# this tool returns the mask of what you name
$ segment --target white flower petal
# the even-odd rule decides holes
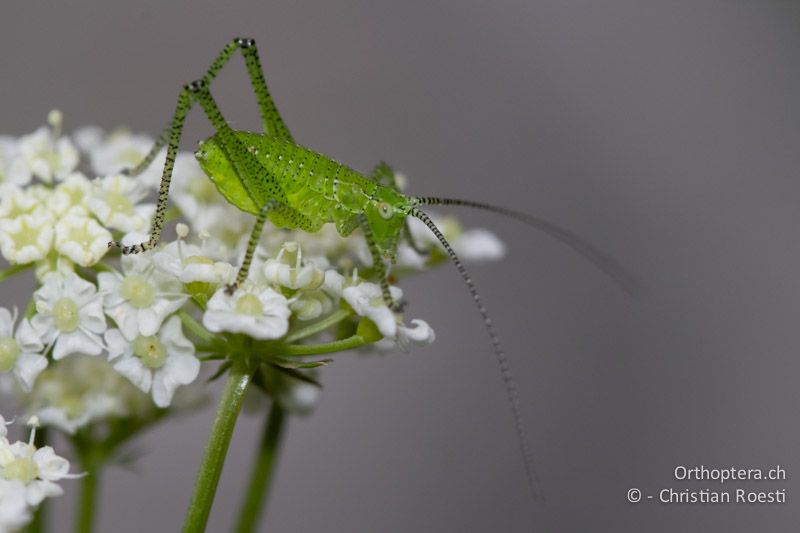
[[[184,385],[193,382],[199,374],[200,367],[200,363],[198,359],[192,355],[182,355],[176,354],[169,357],[162,368],[162,372],[169,374],[172,380],[178,384]]]
[[[381,287],[373,283],[363,282],[358,285],[347,287],[342,291],[342,296],[358,315],[367,317],[374,322],[383,336],[394,340],[397,332],[397,319],[392,311],[388,307],[383,298]],[[391,286],[390,290],[392,298],[397,302],[402,296],[402,290]]]
[[[64,458],[57,455],[52,447],[48,446],[44,446],[41,448],[37,449],[33,456],[33,460],[35,461],[39,471],[39,477],[45,480],[55,481],[65,477],[69,471],[70,463]]]
[[[26,487],[18,480],[8,481],[10,480],[0,479],[0,531],[4,532],[11,531],[15,531],[24,527],[32,518],[26,498]]]
[[[499,260],[506,254],[506,248],[503,242],[492,232],[488,230],[480,228],[468,229],[462,233],[452,242],[452,246],[455,251],[462,260],[475,262],[482,261]]]
[[[15,339],[23,352],[41,352],[44,348],[44,344],[36,330],[32,325],[30,321],[26,317],[20,324],[15,335]],[[0,331],[0,335],[3,335],[2,331]]]
[[[211,331],[216,332],[227,331],[235,333],[245,333],[257,339],[273,339],[282,337],[288,331],[288,320],[291,313],[287,299],[272,289],[250,286],[241,288],[232,295],[228,295],[223,288],[219,289],[209,301],[203,317],[203,325]],[[242,313],[237,311],[237,304],[241,298],[253,296],[255,295],[261,306],[261,314]]]
[[[36,353],[23,353],[19,357],[14,370],[14,374],[25,392],[29,393],[36,378],[48,365],[48,361],[46,357]]]
[[[102,346],[100,343],[99,336],[92,336],[81,330],[76,330],[71,332],[62,332],[59,336],[53,349],[53,359],[58,360],[73,354],[81,354],[95,356],[102,353]]]
[[[132,348],[130,343],[125,338],[119,329],[111,329],[105,332],[104,337],[108,353],[108,360],[111,361],[120,357],[132,355]]]
[[[89,209],[98,219],[105,226],[120,230],[126,233],[137,231],[146,231],[155,208],[155,204],[138,204],[147,197],[147,191],[138,178],[127,177],[120,174],[113,174],[105,177],[96,179],[92,184],[91,192],[86,203]]]
[[[57,484],[47,480],[33,480],[26,486],[26,498],[29,505],[36,507],[47,497],[51,497],[63,495],[63,489]]]
[[[0,307],[0,336],[12,336],[13,330],[13,326],[17,313],[16,308],[12,314],[12,311],[6,308]]]
[[[119,373],[127,378],[136,386],[144,392],[150,392],[152,381],[152,373],[141,361],[138,357],[130,356],[114,363],[114,367]]]
[[[25,264],[44,259],[52,248],[54,232],[52,216],[40,207],[34,212],[17,216],[13,218],[0,219],[0,252],[10,263],[19,264]]]
[[[433,329],[425,321],[418,319],[414,319],[410,321],[413,327],[408,327],[403,325],[399,325],[397,331],[397,343],[403,351],[407,351],[412,345],[416,345],[420,346],[433,343],[436,337]]]
[[[162,310],[152,309],[139,309],[137,313],[138,323],[138,331],[140,335],[147,336],[151,336],[156,334],[162,322],[167,315],[167,311],[162,307]]]
[[[161,408],[168,407],[171,401],[178,384],[167,373],[157,373],[153,378],[152,392],[154,403]]]
[[[81,214],[73,214],[69,213],[60,219],[55,231],[55,247],[58,252],[81,266],[91,266],[98,262],[108,251],[108,244],[112,239],[111,233],[92,218]]]

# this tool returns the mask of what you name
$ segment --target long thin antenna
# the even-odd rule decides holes
[[[449,255],[452,261],[465,282],[472,297],[482,317],[492,343],[513,415],[519,444],[523,457],[528,484],[534,500],[543,500],[544,496],[538,487],[538,477],[535,470],[533,457],[524,426],[521,413],[519,396],[515,382],[512,376],[509,364],[503,348],[486,309],[465,267],[441,232],[425,213],[416,208],[412,208],[410,214],[425,223],[431,231],[441,243]]]
[[[418,205],[453,205],[470,207],[490,211],[525,223],[541,231],[568,246],[588,260],[613,280],[626,292],[630,294],[636,294],[640,286],[639,282],[635,276],[620,265],[618,261],[568,230],[544,219],[509,209],[480,202],[452,198],[418,197],[414,199]]]

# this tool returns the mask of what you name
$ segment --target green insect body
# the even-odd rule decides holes
[[[273,200],[278,200],[278,207],[269,211],[267,217],[277,227],[315,232],[327,223],[334,223],[339,234],[345,238],[362,223],[360,217],[364,217],[372,232],[374,243],[382,257],[394,260],[399,238],[414,201],[395,191],[324,155],[288,141],[269,135],[238,131],[234,135],[256,160],[264,174],[248,180],[241,179],[242,172],[237,169],[236,158],[229,155],[232,151],[225,149],[224,141],[215,136],[203,141],[195,154],[200,165],[229,203],[246,212],[258,216],[262,206]]]
[[[568,231],[540,218],[479,202],[454,199],[403,196],[397,189],[393,171],[382,163],[367,177],[332,159],[295,143],[267,89],[254,41],[246,38],[232,39],[217,57],[203,77],[184,86],[180,93],[173,118],[143,162],[124,173],[136,175],[144,171],[164,146],[168,149],[149,241],[126,247],[115,241],[108,244],[121,248],[123,254],[138,253],[152,249],[158,244],[164,223],[172,171],[186,117],[193,104],[199,104],[215,130],[215,134],[200,144],[196,156],[202,168],[228,202],[245,212],[255,215],[256,219],[236,281],[227,288],[232,292],[245,280],[265,222],[268,218],[275,226],[317,232],[324,224],[334,223],[340,235],[347,236],[359,227],[366,239],[386,303],[394,309],[400,308],[391,298],[385,259],[394,260],[401,235],[409,233],[406,225],[409,215],[421,220],[439,240],[462,277],[482,317],[496,356],[513,414],[528,481],[534,498],[540,495],[531,453],[524,430],[518,396],[505,354],[488,313],[467,271],[441,232],[419,206],[429,205],[458,205],[488,210],[523,222],[567,244],[592,262],[626,289],[634,290],[635,280],[606,255]],[[264,127],[263,134],[231,130],[208,88],[220,70],[237,50],[241,52],[258,102]]]

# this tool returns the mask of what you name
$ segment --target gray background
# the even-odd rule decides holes
[[[291,422],[264,531],[788,531],[800,521],[798,404],[800,275],[800,179],[800,53],[800,4],[787,1],[530,1],[520,2],[139,2],[135,4],[3,2],[0,12],[0,120],[2,133],[23,134],[42,124],[50,107],[62,108],[69,128],[84,124],[121,125],[156,134],[169,117],[180,85],[200,75],[227,39],[240,34],[257,38],[270,87],[297,140],[364,171],[382,157],[412,177],[412,193],[463,196],[537,213],[577,232],[607,250],[640,276],[647,290],[632,300],[570,250],[519,225],[487,214],[459,212],[465,221],[493,228],[511,245],[508,260],[471,269],[510,355],[548,502],[534,506],[529,499],[504,391],[479,317],[453,268],[444,268],[404,284],[412,315],[430,320],[440,338],[430,349],[381,357],[342,356],[324,372],[325,396],[314,416]],[[212,413],[205,411],[161,427],[140,440],[149,453],[133,473],[111,469],[103,481],[100,531],[176,531],[181,521]],[[689,487],[670,478],[675,464],[726,466],[785,465],[790,477],[785,483],[748,483],[746,488],[788,488],[788,504],[769,506],[671,506],[625,502],[627,488]],[[238,425],[209,529],[225,532],[238,505],[260,422],[246,417]],[[257,128],[256,107],[239,59],[213,88],[230,121],[238,128]],[[212,131],[197,112],[190,121],[185,148]],[[2,285],[2,304],[20,303],[31,287]],[[64,517],[75,492],[69,490],[55,508]]]

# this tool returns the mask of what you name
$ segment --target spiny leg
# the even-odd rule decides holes
[[[310,232],[318,231],[320,225],[315,223],[307,217],[284,203],[285,193],[272,176],[268,174],[258,161],[255,156],[240,140],[225,120],[206,83],[202,79],[191,83],[189,87],[216,131],[216,136],[227,156],[240,175],[249,178],[240,180],[251,198],[268,198],[275,201],[274,210],[288,226]]]
[[[159,190],[156,211],[153,219],[149,241],[128,246],[124,246],[118,241],[109,241],[109,247],[114,246],[120,248],[123,254],[139,253],[155,247],[159,241],[164,222],[170,184],[177,150],[185,120],[194,100],[190,85],[186,85],[179,94],[175,112],[169,130],[169,139],[165,164],[162,174]],[[147,157],[151,159],[152,152]]]
[[[146,155],[136,166],[128,168],[122,169],[120,173],[127,176],[137,176],[144,172],[147,169],[170,138],[170,133],[172,130],[172,123],[169,123],[159,135],[150,151]]]
[[[234,39],[222,50],[202,79],[208,86],[237,49],[241,51],[245,61],[246,67],[253,89],[255,93],[260,111],[265,132],[277,137],[290,141],[293,139],[270,94],[265,79],[254,39],[241,37]]]
[[[275,208],[277,201],[271,200],[264,205],[259,212],[249,238],[245,255],[234,282],[226,286],[226,293],[230,295],[246,280],[249,272],[255,250],[259,242],[265,221],[266,221],[269,211]]]
[[[250,236],[244,258],[237,275],[235,282],[226,286],[226,292],[230,295],[244,283],[248,276],[255,251],[260,239],[264,224],[270,212],[278,212],[282,218],[291,220],[292,224],[305,231],[312,230],[314,226],[309,219],[300,213],[285,204],[273,199],[268,202],[261,208]]]
[[[213,97],[206,82],[202,79],[193,82],[188,86],[214,128],[216,132],[215,138],[219,140],[221,147],[241,178],[241,182],[252,199],[261,198],[275,199],[281,202],[286,196],[283,190],[272,177],[264,174],[265,170],[256,157],[242,142],[228,124]],[[256,179],[259,175],[262,179]]]
[[[269,93],[254,40],[249,38],[235,38],[225,46],[211,65],[202,79],[206,85],[210,84],[236,51],[241,50],[252,86],[256,96],[265,132],[292,142],[292,137]],[[133,176],[138,175],[148,168],[159,152],[171,138],[173,124],[169,124],[159,136],[154,145],[142,161],[134,167],[121,171],[125,174]]]
[[[179,95],[175,113],[171,122],[166,158],[159,189],[156,211],[154,216],[149,240],[129,246],[124,246],[118,241],[109,241],[109,247],[114,246],[121,248],[122,254],[134,254],[146,251],[153,248],[158,244],[164,223],[171,180],[177,151],[186,117],[193,104],[198,101],[220,136],[229,154],[233,154],[235,162],[246,167],[247,175],[257,175],[259,166],[253,155],[247,151],[227,124],[209,91],[204,78],[192,82],[184,86]]]
[[[194,102],[198,101],[220,137],[223,145],[235,165],[241,168],[246,175],[253,176],[260,174],[260,166],[256,159],[241,143],[227,124],[209,90],[205,77],[185,85],[179,96],[175,114],[171,123],[166,161],[161,180],[156,211],[152,225],[150,239],[146,242],[136,244],[132,246],[122,246],[119,242],[113,241],[108,245],[120,247],[123,254],[138,253],[151,249],[157,245],[163,227],[172,172],[179,142],[186,117]],[[223,51],[214,63],[206,76],[212,79],[230,55]],[[278,192],[276,188],[271,196],[275,197]],[[254,65],[258,65],[256,56],[246,56],[256,58]],[[268,93],[264,92],[266,99],[270,99]],[[250,181],[244,180],[246,187]],[[275,109],[276,117],[280,119]]]
[[[395,302],[391,295],[388,278],[388,271],[374,239],[374,235],[363,213],[359,218],[371,256],[373,261],[373,265],[378,275],[384,301],[391,310],[397,312],[401,312],[405,306],[404,302]]]

